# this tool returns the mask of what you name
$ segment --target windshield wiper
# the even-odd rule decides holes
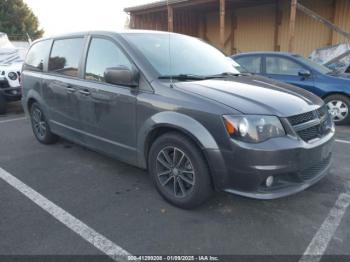
[[[203,77],[206,79],[220,78],[224,78],[232,76],[236,77],[242,75],[241,73],[223,72],[225,73],[216,74],[214,75],[210,75]]]
[[[157,78],[161,79],[167,79],[184,80],[203,80],[219,78],[224,78],[232,76],[236,77],[242,75],[241,73],[224,72],[224,73],[217,74],[213,75],[207,75],[203,76],[191,74],[187,74],[169,75],[164,75]]]
[[[197,75],[187,74],[179,74],[177,75],[164,75],[157,78],[160,79],[168,79],[183,80],[204,80],[207,78],[202,76]]]

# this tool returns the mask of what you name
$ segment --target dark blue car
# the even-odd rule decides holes
[[[244,53],[232,56],[231,58],[245,68],[251,73],[260,75],[297,86],[307,90],[323,98],[329,109],[335,122],[340,125],[350,123],[350,74],[342,74],[334,72],[328,68],[314,62],[299,55],[289,53],[275,52],[256,52],[252,53]]]

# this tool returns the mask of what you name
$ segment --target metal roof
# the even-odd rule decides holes
[[[143,11],[143,10],[167,6],[168,2],[170,4],[182,3],[185,2],[189,2],[192,0],[161,0],[153,2],[147,4],[130,7],[124,9],[125,12],[132,12]]]

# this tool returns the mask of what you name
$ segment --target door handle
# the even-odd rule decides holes
[[[68,86],[66,87],[66,91],[70,93],[73,93],[77,90],[75,88]]]
[[[89,90],[79,90],[79,93],[83,95],[89,96],[91,94]]]

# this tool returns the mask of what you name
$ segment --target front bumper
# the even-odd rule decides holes
[[[13,101],[17,101],[21,99],[22,95],[22,90],[20,86],[16,87],[4,87],[0,88],[0,94],[3,95],[6,100],[10,102]]]
[[[254,145],[235,141],[232,140],[232,150],[228,151],[210,150],[206,151],[209,162],[216,188],[223,191],[257,199],[274,199],[290,195],[304,190],[320,180],[329,173],[332,157],[332,151],[334,139],[334,131],[330,133],[318,141],[313,143],[309,143],[297,138],[288,136],[269,140],[263,143]],[[274,176],[274,183],[270,188],[265,185],[266,178],[270,176]]]

